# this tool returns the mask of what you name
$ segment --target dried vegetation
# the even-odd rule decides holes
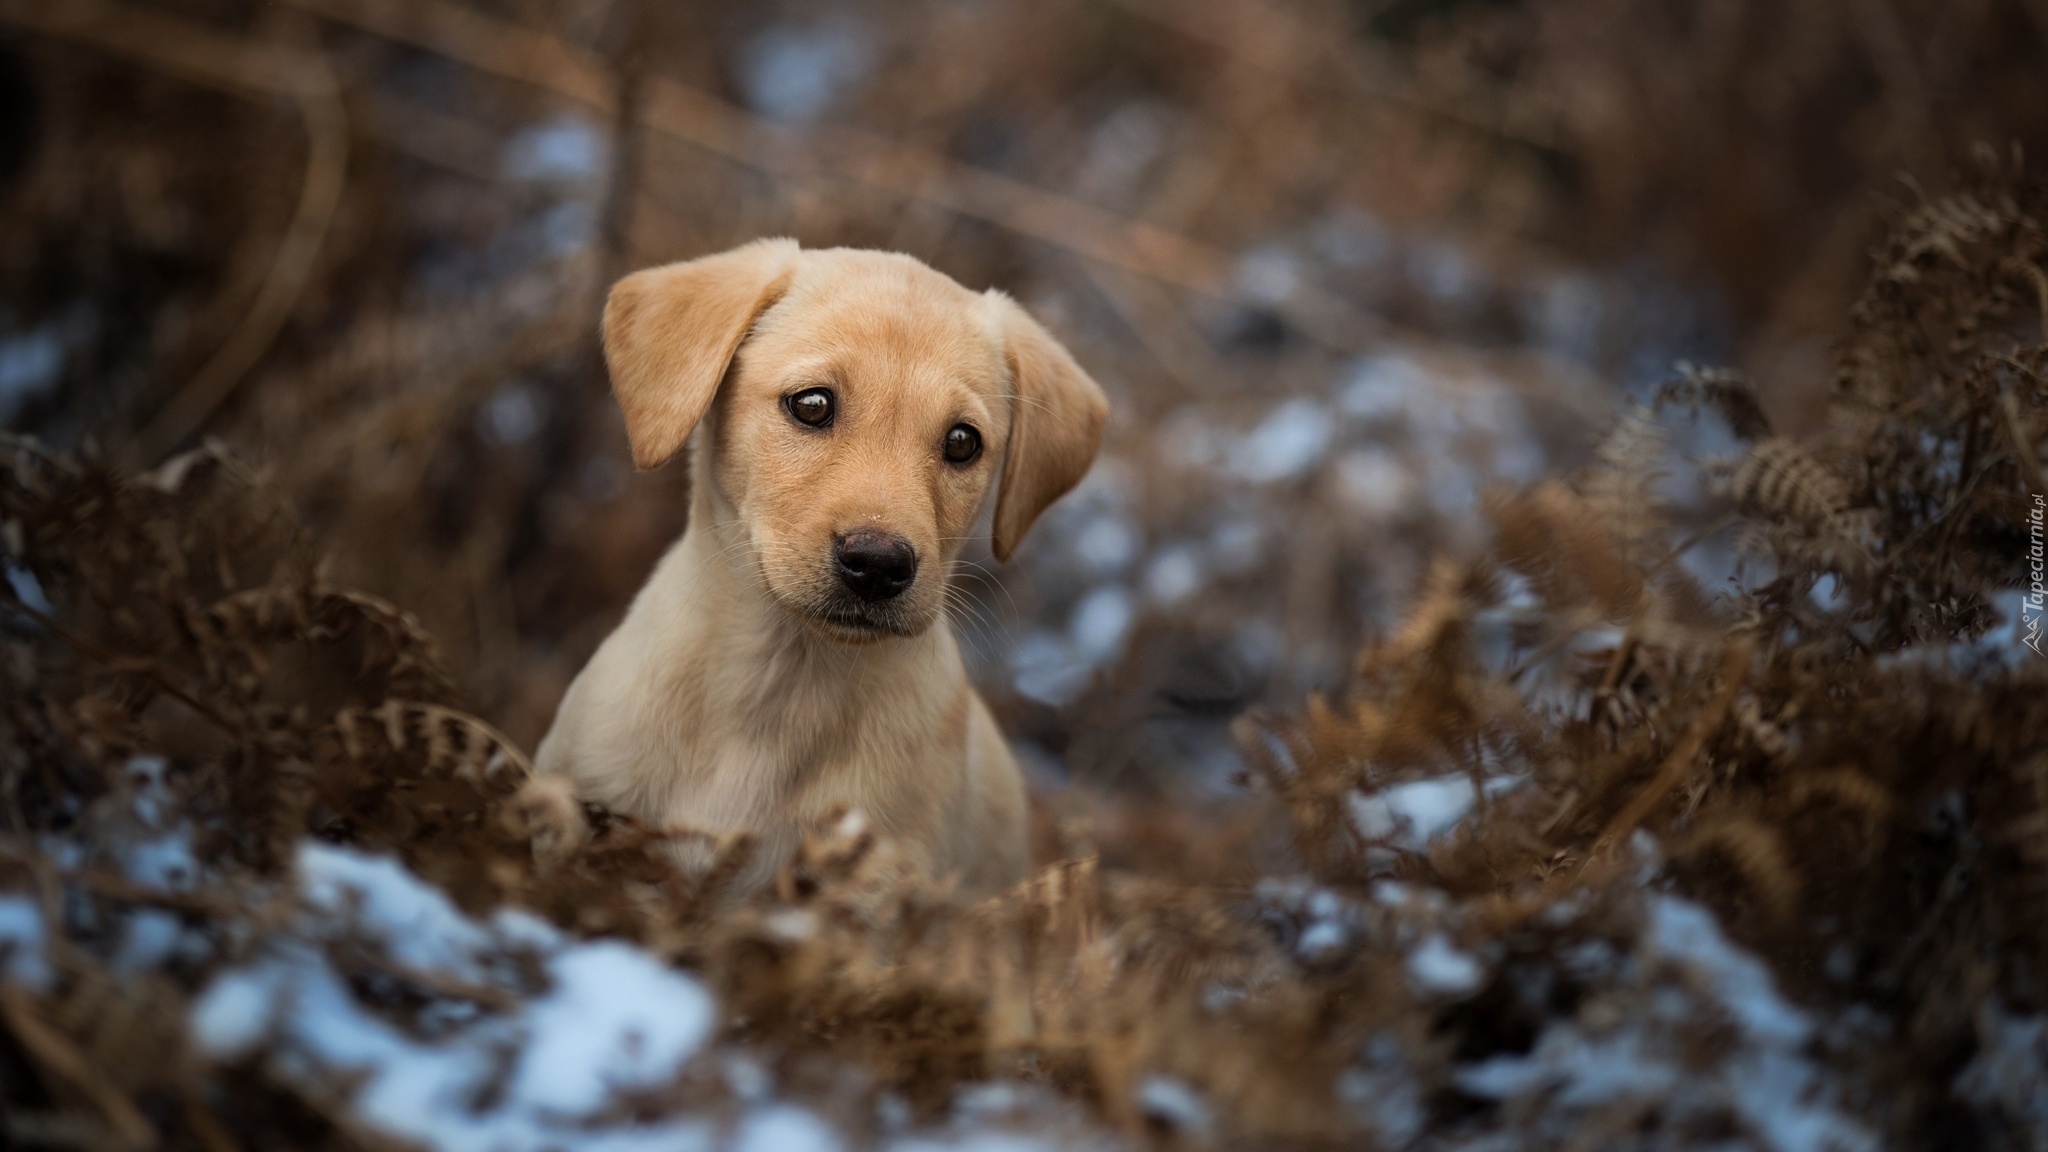
[[[171,91],[242,141],[310,140],[206,203],[245,207],[264,243],[231,236],[231,213],[183,217],[160,140],[66,132],[8,208],[14,305],[39,322],[84,289],[106,330],[155,340],[95,343],[73,398],[39,399],[0,448],[0,1026],[0,1111],[12,1143],[104,1147],[534,1146],[617,1139],[631,1123],[659,1147],[743,1140],[772,1100],[798,1103],[853,1145],[1016,1136],[1065,1146],[2041,1148],[2048,1115],[2048,663],[2023,645],[2021,592],[2048,419],[2048,190],[2002,157],[1897,215],[1852,306],[1825,286],[1837,236],[1796,273],[1765,260],[1853,194],[1775,200],[1712,158],[1747,152],[1793,169],[1806,119],[1862,119],[1857,172],[1935,151],[1927,85],[1976,59],[2005,85],[1943,119],[1996,122],[2040,80],[1998,70],[2039,8],[1956,5],[1945,22],[1876,5],[1793,5],[1784,60],[1744,51],[1761,17],[1682,21],[1611,6],[1380,5],[1358,17],[1400,70],[1361,69],[1303,23],[1227,21],[1228,6],[1115,5],[1095,62],[1169,90],[1225,42],[1231,69],[1157,172],[1062,200],[988,169],[1084,170],[1053,15],[975,38],[944,22],[865,94],[868,110],[922,106],[893,144],[829,130],[810,142],[861,178],[814,178],[788,136],[658,78],[659,53],[541,46],[448,7],[298,2],[255,35],[238,5],[165,5],[145,42],[108,33],[94,0],[73,23],[0,9],[61,42],[268,93],[279,107]],[[818,829],[768,892],[739,900],[721,884],[751,859],[744,837],[709,843],[706,875],[677,875],[650,831],[531,783],[523,751],[563,679],[676,523],[674,482],[593,472],[620,449],[583,340],[601,271],[766,230],[924,250],[969,279],[1038,275],[1147,424],[1189,393],[1241,399],[1325,369],[1368,329],[1353,302],[1440,336],[1471,338],[1502,299],[1444,303],[1352,268],[1344,285],[1232,296],[1230,252],[1292,224],[1295,201],[1363,197],[1396,222],[1447,186],[1529,244],[1586,229],[1589,248],[1721,235],[1732,203],[1769,216],[1745,263],[1704,241],[1677,263],[1712,264],[1764,348],[1816,299],[1850,311],[1824,405],[1789,402],[1740,371],[1688,367],[1610,425],[1573,473],[1487,491],[1478,545],[1408,523],[1301,550],[1338,571],[1372,548],[1412,553],[1420,576],[1391,627],[1345,621],[1367,641],[1322,695],[1208,694],[1198,705],[1230,714],[1251,797],[1221,819],[1172,807],[1174,764],[1147,764],[1152,793],[1123,808],[1059,799],[1043,872],[1000,900],[965,908],[902,871],[856,818]],[[492,1052],[456,1120],[526,1108],[520,1059],[490,1037],[534,1036],[561,955],[622,939],[699,980],[718,1007],[702,1051],[673,1074],[599,1093],[573,1124],[538,1113],[482,1142],[391,1109],[373,1060],[350,1066],[295,1028],[381,1036],[385,1054]],[[596,231],[565,257],[520,221],[559,189],[442,184],[386,169],[497,165],[497,137],[399,102],[407,72],[356,40],[317,54],[308,10],[646,126],[642,160],[620,147]],[[1132,656],[1065,710],[999,696],[1012,727],[1080,762],[1156,704],[1157,675]],[[281,971],[299,982],[294,1014],[223,1040],[225,994]],[[139,97],[73,59],[56,122],[103,125]],[[461,913],[390,883],[337,904],[315,882],[392,856]],[[428,238],[376,196],[323,190],[339,139],[355,181],[420,192]],[[435,264],[431,240],[501,225],[537,251]],[[1330,160],[1332,138],[1383,145],[1414,184],[1378,187]],[[1181,610],[1180,622],[1241,612],[1292,553]],[[1666,143],[1729,92],[1747,94],[1702,160]],[[1004,153],[996,106],[1039,107],[1053,126]],[[1666,229],[1590,228],[1662,197],[1677,205]],[[1331,633],[1335,595],[1297,580],[1306,632]],[[1704,587],[1692,559],[1720,547],[1740,556],[1740,580]],[[1342,509],[1299,484],[1300,540]],[[414,902],[407,933],[370,906],[397,891]],[[982,68],[938,65],[994,43],[1011,54]],[[1717,459],[1688,458],[1701,426],[1726,432]],[[80,287],[95,258],[134,276]],[[1172,30],[1132,52],[1128,20]],[[1671,44],[1719,28],[1718,55]],[[490,289],[432,294],[435,275]]]

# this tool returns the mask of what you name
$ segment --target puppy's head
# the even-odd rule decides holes
[[[1005,560],[1043,509],[1080,480],[1096,453],[1108,407],[1099,388],[1047,332],[1000,292],[976,294],[908,256],[846,249],[803,251],[791,240],[762,240],[722,254],[636,273],[613,287],[603,320],[606,356],[638,468],[655,468],[676,454],[700,423],[705,426],[709,477],[774,601],[828,637],[851,642],[919,634],[942,609],[946,576],[991,485],[998,488],[992,547]]]

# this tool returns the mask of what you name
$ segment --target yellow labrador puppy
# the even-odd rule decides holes
[[[856,810],[933,877],[956,879],[965,894],[985,894],[1020,880],[1028,866],[1023,782],[1001,733],[968,681],[943,609],[948,575],[989,488],[996,487],[992,549],[1006,560],[1041,511],[1080,480],[1096,454],[1108,408],[1102,392],[1056,340],[1003,293],[975,294],[907,255],[845,249],[807,251],[777,238],[628,276],[612,289],[602,325],[606,358],[638,468],[656,468],[691,443],[692,493],[689,526],[567,693],[536,758],[541,772],[568,776],[580,795],[654,824],[755,833],[764,848],[749,882],[765,882],[809,828],[841,806]]]

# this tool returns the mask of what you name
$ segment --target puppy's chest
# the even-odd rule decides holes
[[[877,670],[785,669],[756,677],[738,676],[703,680],[695,699],[686,701],[671,732],[675,787],[660,806],[671,821],[718,829],[798,826],[826,817],[836,806],[859,808],[884,829],[919,824],[932,817],[944,787],[958,777],[943,764],[964,761],[964,707],[958,724],[948,724],[949,700],[934,700],[928,687]]]

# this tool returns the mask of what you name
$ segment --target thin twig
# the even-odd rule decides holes
[[[838,177],[942,208],[1152,279],[1218,299],[1236,299],[1236,262],[1231,256],[1200,241],[905,144],[854,129],[798,130],[763,120],[690,86],[664,77],[648,77],[638,121],[643,126],[765,173],[785,177]],[[442,55],[474,69],[540,87],[609,117],[618,114],[617,84],[609,64],[599,55],[443,0],[279,0],[388,40]],[[1335,294],[1304,283],[1273,309],[1302,333],[1339,351],[1362,351],[1379,324]]]
[[[2025,472],[2034,492],[2048,495],[2048,477],[2022,425],[2016,401],[2010,393],[2001,395],[1999,408],[2003,418],[2003,428],[2010,442],[2016,458]]]
[[[43,1020],[28,992],[16,985],[0,986],[0,1016],[4,1016],[10,1032],[40,1068],[81,1095],[98,1110],[122,1148],[137,1149],[154,1148],[158,1142],[158,1134],[129,1097],[107,1079],[67,1036]]]
[[[218,35],[193,24],[149,10],[97,0],[0,0],[0,21],[155,67],[190,82],[244,96],[291,96],[299,90],[300,58],[280,45],[240,40]]]
[[[212,708],[180,688],[148,659],[122,656],[73,631],[50,615],[22,601],[5,582],[0,582],[0,602],[12,610],[21,613],[89,658],[117,672],[142,674],[160,689],[231,735],[238,735],[240,730]]]
[[[1707,707],[1698,714],[1689,730],[1665,762],[1654,779],[1614,816],[1600,836],[1598,843],[1611,846],[1627,837],[1670,791],[1684,779],[1708,739],[1719,727],[1743,682],[1752,650],[1750,640],[1743,638],[1730,643],[1724,655],[1719,690]]]
[[[200,427],[231,395],[272,344],[296,307],[325,242],[344,191],[349,149],[348,121],[338,82],[322,54],[309,51],[300,63],[295,94],[309,145],[296,211],[252,306],[228,338],[192,379],[148,422],[137,439],[139,457],[146,461],[157,460]]]

